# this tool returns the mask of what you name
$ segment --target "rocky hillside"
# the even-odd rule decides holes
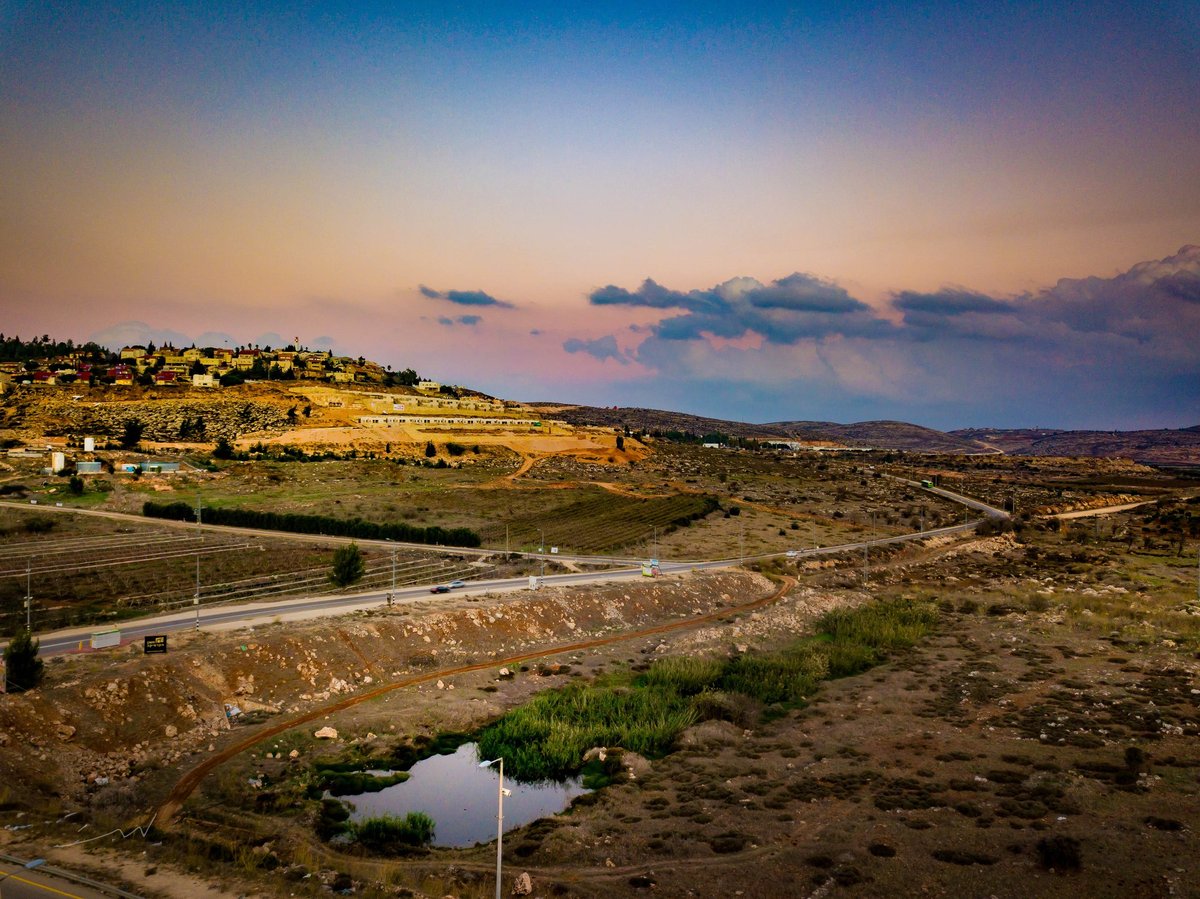
[[[1115,457],[1128,458],[1142,463],[1200,465],[1200,426],[1183,429],[1163,429],[1128,431],[1104,431],[1037,429],[968,429],[951,432],[954,436],[988,445],[1011,455]]]
[[[247,434],[282,430],[288,426],[288,411],[296,404],[281,397],[260,397],[226,391],[219,394],[189,394],[185,397],[147,398],[114,402],[92,402],[74,399],[66,391],[25,393],[11,397],[4,410],[3,427],[19,434],[55,436],[75,436],[86,435],[120,437],[129,421],[142,425],[142,438],[152,441],[214,441],[222,436],[231,440]]]

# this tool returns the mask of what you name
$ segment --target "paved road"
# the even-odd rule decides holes
[[[129,897],[134,894],[111,889],[78,876],[48,865],[29,870],[17,864],[9,864],[7,860],[0,863],[0,899],[60,899],[64,897],[71,899],[112,899],[113,895]]]
[[[199,624],[203,630],[229,629],[266,621],[291,619],[386,605],[388,591],[376,591],[319,598],[297,598],[224,607],[200,607]],[[197,617],[194,610],[127,621],[119,625],[123,642],[136,641],[147,635],[169,634],[196,628]],[[977,523],[968,522],[947,528],[826,547],[791,551],[796,559],[860,551],[869,546],[883,546],[968,531]],[[642,579],[641,564],[604,571],[548,575],[540,579],[543,586],[581,586]],[[87,649],[91,633],[103,628],[89,627],[39,635],[42,656],[50,656]],[[775,552],[739,558],[698,561],[663,561],[659,567],[663,574],[736,567],[747,562],[761,561],[788,556],[786,552]],[[465,587],[453,591],[454,596],[524,590],[529,588],[529,577],[468,581]],[[437,601],[427,585],[397,589],[393,595],[395,603],[411,603],[420,600]],[[576,562],[580,557],[549,555],[545,558]]]
[[[195,609],[133,620],[119,624],[123,642],[135,641],[147,635],[159,635],[199,628],[209,630],[233,628],[270,620],[283,620],[385,605],[389,593],[385,589],[370,592],[318,598],[303,597],[230,606],[201,606],[198,619]],[[662,562],[660,569],[664,574],[732,567],[782,557],[803,558],[859,551],[871,546],[883,546],[968,531],[978,524],[977,520],[939,529],[819,548],[800,549],[725,559]],[[579,586],[642,578],[640,561],[628,558],[544,553],[514,553],[528,559],[622,566],[605,571],[548,575],[541,579],[543,586]],[[423,551],[455,552],[465,555],[493,555],[498,551],[439,547],[417,544],[396,544],[389,541],[355,541],[351,539],[219,526],[202,525],[203,529],[237,534],[326,542],[356,542],[366,545],[406,547]],[[93,626],[40,634],[41,655],[50,656],[87,649],[92,633],[103,628]],[[39,505],[40,509],[60,513],[81,514],[194,529],[197,524],[153,519],[123,513]],[[456,594],[474,594],[529,589],[529,577],[471,581]],[[923,488],[995,519],[1009,518],[1008,513],[974,499],[940,488]],[[397,588],[392,599],[399,604],[431,599],[428,586]],[[921,483],[898,477],[894,479],[919,488]],[[26,504],[0,502],[1,506]]]

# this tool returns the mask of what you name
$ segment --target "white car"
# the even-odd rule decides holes
[[[785,553],[788,558],[795,558],[799,553],[795,550],[790,550]]]

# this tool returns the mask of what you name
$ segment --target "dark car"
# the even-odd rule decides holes
[[[430,588],[430,592],[434,594],[442,594],[450,592],[450,587],[443,585],[437,585]]]

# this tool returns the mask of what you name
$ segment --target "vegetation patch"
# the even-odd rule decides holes
[[[480,753],[486,757],[503,756],[513,776],[523,780],[559,779],[581,773],[588,750],[597,746],[618,747],[653,758],[667,754],[682,730],[706,718],[729,718],[732,695],[752,699],[768,709],[801,706],[823,679],[854,673],[919,640],[932,626],[937,615],[932,605],[908,600],[893,600],[853,610],[831,612],[818,621],[817,634],[776,653],[740,655],[730,659],[670,658],[656,662],[641,676],[612,677],[592,686],[576,685],[541,694],[486,728],[479,737]]]
[[[333,536],[450,546],[479,547],[482,541],[478,533],[468,528],[421,527],[399,522],[379,523],[358,518],[344,519],[329,516],[274,512],[245,509],[210,507],[203,510],[204,523],[211,524]],[[147,517],[186,521],[195,521],[195,509],[185,502],[165,503],[146,501],[143,506],[143,515]]]

